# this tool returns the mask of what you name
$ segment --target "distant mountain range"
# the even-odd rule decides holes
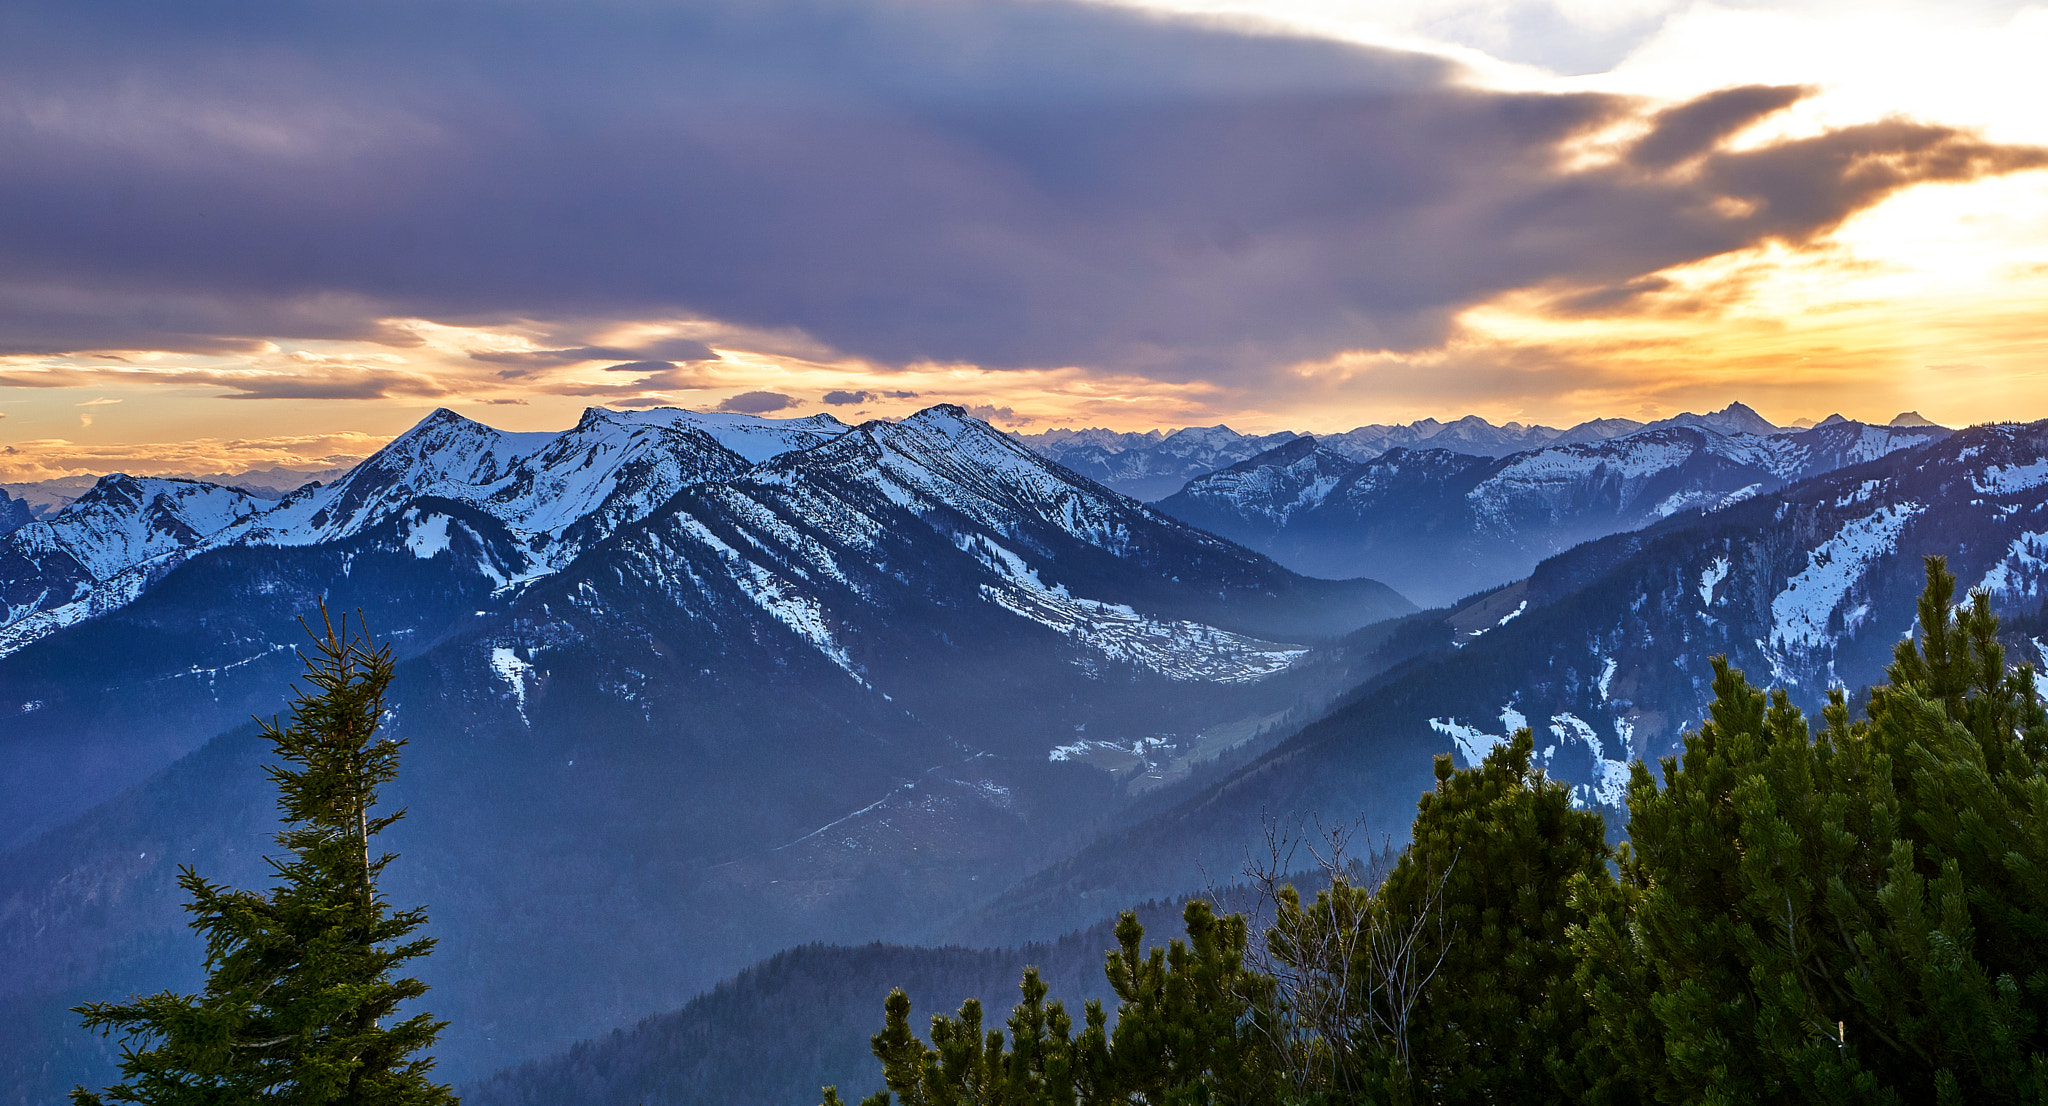
[[[93,488],[101,478],[96,475],[81,475],[26,482],[0,483],[0,536],[32,521],[53,515]],[[235,473],[175,474],[168,478],[230,487],[261,499],[277,500],[309,483],[330,480],[346,473],[349,469],[332,467],[294,468],[272,466]]]
[[[1939,439],[1950,432],[1934,426],[1873,426],[1835,419],[1814,429],[1766,435],[1718,430],[1698,423],[1673,423],[1595,442],[1548,446],[1494,458],[1434,449],[1396,448],[1360,462],[1314,438],[1300,437],[1218,472],[1196,478],[1157,506],[1168,513],[1269,555],[1299,572],[1329,578],[1368,576],[1386,581],[1419,602],[1432,606],[1526,576],[1542,559],[1588,540],[1635,529],[1681,512],[1721,507],[1820,474]]]
[[[1091,479],[1145,502],[1177,492],[1188,480],[1230,466],[1305,433],[1293,431],[1247,436],[1222,425],[1124,433],[1102,429],[1059,429],[1011,435],[1035,451]],[[1318,436],[1325,446],[1349,458],[1362,461],[1394,448],[1432,448],[1493,457],[1543,446],[1598,441],[1660,426],[1699,426],[1725,433],[1769,434],[1844,421],[1836,414],[1816,425],[1809,420],[1778,428],[1741,403],[1705,415],[1683,414],[1648,424],[1624,418],[1598,418],[1564,429],[1511,422],[1497,427],[1476,414],[1445,422],[1430,418],[1406,424],[1369,424],[1344,433]],[[93,486],[97,476],[69,476],[40,481],[0,484],[0,535],[25,522],[56,512]],[[311,482],[333,480],[349,471],[345,468],[271,466],[230,473],[178,473],[170,477],[239,488],[260,498],[279,499]],[[1935,426],[1913,411],[1897,415],[1891,426]],[[26,516],[8,502],[10,497],[28,510]]]
[[[1136,433],[1093,429],[1057,429],[1015,436],[1032,449],[1096,481],[1147,502],[1170,496],[1191,480],[1245,460],[1305,434],[1293,431],[1252,436],[1220,426]],[[1511,422],[1498,426],[1475,414],[1444,423],[1432,418],[1405,424],[1370,424],[1342,433],[1315,436],[1324,448],[1353,461],[1368,460],[1393,449],[1438,449],[1460,454],[1494,458],[1538,448],[1598,442],[1651,429],[1691,427],[1727,434],[1766,436],[1813,426],[1778,427],[1740,402],[1704,415],[1687,413],[1649,423],[1622,418],[1599,418],[1564,429]],[[1915,412],[1903,412],[1892,421],[1892,426],[1934,426]],[[1817,425],[1825,426],[1847,420],[1835,414]]]

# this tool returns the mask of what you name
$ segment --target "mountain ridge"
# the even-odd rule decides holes
[[[1360,462],[1305,436],[1192,482],[1157,506],[1179,517],[1266,553],[1310,576],[1383,578],[1424,603],[1435,604],[1525,576],[1541,559],[1587,540],[1640,527],[1682,511],[1719,507],[1832,469],[1918,445],[1949,432],[1933,427],[1873,427],[1843,421],[1829,426],[1768,436],[1724,432],[1696,423],[1672,423],[1598,441],[1547,446],[1494,459],[1447,451],[1398,448]]]
[[[1263,435],[1242,435],[1226,426],[1123,433],[1100,428],[1012,432],[1033,449],[1124,493],[1152,502],[1178,492],[1189,481],[1247,459],[1295,437],[1313,437],[1349,460],[1366,461],[1395,448],[1434,448],[1474,456],[1496,457],[1545,447],[1589,443],[1667,427],[1698,427],[1726,434],[1774,435],[1813,426],[1776,426],[1740,401],[1701,415],[1689,412],[1650,422],[1610,417],[1591,419],[1565,429],[1510,421],[1498,426],[1475,414],[1447,421],[1427,418],[1404,424],[1369,424],[1341,432],[1323,433],[1284,431]],[[1935,427],[1914,412],[1903,412],[1889,425]],[[1205,451],[1199,455],[1174,439],[1196,433]]]

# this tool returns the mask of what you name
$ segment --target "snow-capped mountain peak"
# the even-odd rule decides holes
[[[542,449],[558,435],[546,432],[515,433],[498,430],[441,407],[357,466],[334,484],[368,484],[373,478],[409,488],[416,494],[439,494],[445,490],[491,484],[504,477],[518,461]]]
[[[1071,474],[954,405],[936,405],[897,422],[873,421],[820,448],[787,456],[760,468],[760,473],[791,476],[835,470],[844,477],[869,484],[885,498],[923,514],[942,507],[960,513],[997,532],[1013,532],[1021,517],[1052,519],[1073,535],[1105,549],[1120,550],[1124,531],[1117,519],[1149,510],[1127,498]]]
[[[269,506],[266,502],[246,492],[188,480],[110,474],[61,511],[12,535],[13,547],[24,554],[36,549],[67,554],[94,580],[107,580],[136,564],[164,554],[186,549]]]
[[[785,419],[725,412],[702,412],[676,408],[655,408],[629,412],[602,411],[606,415],[625,423],[693,430],[704,434],[751,463],[760,463],[791,452],[808,449],[845,434],[850,428],[829,413]]]
[[[644,517],[689,483],[734,477],[756,462],[829,442],[849,429],[828,414],[793,420],[670,409],[622,412],[593,408],[564,432],[506,432],[444,409],[438,409],[330,484],[303,487],[274,504],[234,489],[193,481],[109,476],[58,515],[1,537],[0,560],[13,562],[0,580],[0,655],[81,618],[125,605],[175,565],[207,549],[228,546],[310,546],[354,537],[402,514],[423,497],[467,504],[499,520],[522,547],[522,580],[553,572],[620,526]],[[436,544],[408,539],[415,555],[430,555]],[[413,519],[410,531],[436,524],[429,513]]]
[[[1721,410],[1700,414],[1688,412],[1649,424],[1651,429],[1672,426],[1696,426],[1726,434],[1747,434],[1765,436],[1779,433],[1781,428],[1770,422],[1753,409],[1740,402],[1732,402]]]
[[[0,536],[0,657],[61,628],[128,603],[195,550],[271,505],[243,491],[194,481],[111,474],[56,514]]]

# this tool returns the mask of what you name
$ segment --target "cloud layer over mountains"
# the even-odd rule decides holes
[[[1623,96],[1482,91],[1441,58],[1320,40],[1245,33],[1076,3],[769,0],[523,2],[68,4],[31,0],[0,15],[0,353],[234,349],[279,336],[408,340],[388,319],[691,318],[804,333],[835,350],[886,365],[937,359],[1000,367],[1081,365],[1162,379],[1251,384],[1277,367],[1347,349],[1413,348],[1441,341],[1456,311],[1506,290],[1543,285],[1590,311],[1640,295],[1654,271],[1772,239],[1802,243],[1907,183],[1970,178],[2043,162],[2040,150],[1997,146],[1945,126],[1894,119],[1736,149],[1726,139],[1803,95],[1797,88],[1739,88],[1663,110]],[[1631,128],[1640,136],[1594,150],[1588,140]]]

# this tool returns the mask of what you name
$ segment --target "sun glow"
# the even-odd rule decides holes
[[[721,408],[781,416],[829,412],[844,419],[895,418],[935,402],[956,402],[1008,429],[1095,425],[1126,429],[1226,422],[1242,430],[1342,430],[1364,423],[1467,414],[1564,424],[1595,416],[1663,414],[1745,400],[1781,422],[1833,413],[1880,420],[1909,407],[1948,424],[2048,414],[2048,170],[1902,189],[1809,243],[1768,242],[1601,289],[1537,284],[1462,309],[1444,340],[1418,348],[1341,350],[1292,367],[1263,366],[1187,382],[1180,363],[1158,366],[1160,378],[1091,364],[997,370],[967,363],[884,363],[851,355],[796,329],[754,328],[702,317],[462,321],[386,318],[357,338],[278,337],[200,353],[115,348],[0,358],[0,480],[89,471],[215,471],[238,464],[315,463],[359,454],[442,405],[508,430],[562,429],[589,406]],[[1569,171],[1615,168],[1658,106],[1743,82],[1802,84],[1812,93],[1732,138],[1738,149],[1899,117],[1974,129],[1993,142],[2048,144],[2048,6],[1990,9],[1893,2],[1851,5],[1818,0],[1766,9],[1664,0],[1556,0],[1532,6],[1461,0],[1370,6],[1331,0],[1129,0],[1137,5],[1439,54],[1459,69],[1458,81],[1495,88],[1616,93],[1641,99],[1642,113],[1617,115],[1563,152]],[[1571,35],[1601,42],[1612,56],[1592,75],[1566,75]]]

